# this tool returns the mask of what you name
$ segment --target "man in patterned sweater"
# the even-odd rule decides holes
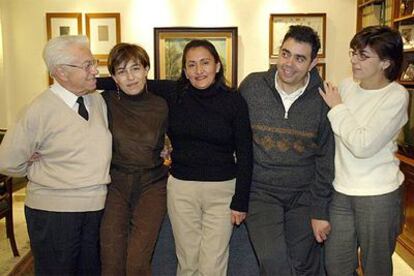
[[[291,26],[283,41],[279,54],[277,68],[271,68],[268,72],[252,73],[242,82],[239,89],[248,104],[253,137],[254,165],[250,199],[250,206],[247,222],[250,237],[258,258],[262,275],[318,275],[322,273],[320,265],[320,244],[326,239],[330,230],[328,207],[331,196],[334,171],[334,143],[332,131],[326,115],[329,110],[318,93],[318,88],[322,87],[322,81],[314,67],[317,63],[317,53],[320,47],[319,39],[315,31],[306,26]]]
[[[51,75],[56,82],[34,100],[13,128],[8,130],[0,148],[0,172],[7,175],[28,177],[27,195],[25,205],[25,211],[32,252],[35,259],[35,275],[100,275],[99,240],[99,228],[107,191],[106,184],[110,183],[109,170],[111,155],[111,135],[108,129],[106,104],[98,93],[89,93],[95,90],[96,84],[95,76],[98,72],[95,61],[89,49],[89,44],[86,36],[62,36],[50,40],[45,47],[43,56]]]

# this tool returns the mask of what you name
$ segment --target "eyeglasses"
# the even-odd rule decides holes
[[[364,61],[370,58],[378,58],[378,56],[369,56],[362,52],[353,50],[350,50],[349,53],[349,57],[352,59],[355,55],[358,61]]]
[[[94,67],[94,69],[98,66],[99,60],[95,59],[84,62],[82,65],[66,64],[61,64],[59,65],[69,66],[75,68],[81,69],[85,71],[86,72],[90,72]]]

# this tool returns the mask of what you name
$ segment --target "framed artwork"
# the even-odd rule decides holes
[[[403,42],[403,46],[404,50],[410,49],[414,48],[414,24],[404,25],[400,24],[402,25],[399,25],[398,29],[401,35]]]
[[[319,73],[320,77],[324,80],[325,80],[326,75],[325,71],[326,73],[326,64],[324,63],[319,63],[315,66]]]
[[[279,50],[285,35],[288,30],[289,26],[294,25],[303,25],[308,26],[314,29],[318,34],[320,38],[321,47],[318,53],[319,58],[325,58],[326,32],[326,13],[308,13],[304,14],[296,13],[291,14],[271,14],[269,24],[269,58],[278,58]]]
[[[179,79],[181,72],[181,67],[182,53],[185,46],[191,39],[207,39],[215,46],[220,56],[224,70],[224,75],[230,86],[237,87],[237,27],[200,28],[184,27],[171,27],[167,28],[154,28],[155,79]]]
[[[78,35],[82,33],[82,13],[46,13],[47,40],[50,40],[52,38],[63,35]],[[49,85],[53,84],[53,79],[48,75],[48,81]]]
[[[63,35],[77,35],[82,33],[82,13],[46,13],[47,38],[48,41],[52,38]]]
[[[412,63],[410,63],[403,71],[401,75],[400,80],[404,82],[405,81],[411,82],[414,81],[414,64]]]
[[[86,34],[90,41],[90,45],[91,51],[95,57],[99,60],[99,64],[104,65],[107,63],[107,59],[110,51],[112,47],[121,41],[120,18],[120,13],[85,13]]]

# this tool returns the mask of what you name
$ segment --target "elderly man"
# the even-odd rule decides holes
[[[111,135],[108,129],[106,105],[100,95],[94,92],[96,85],[97,63],[90,52],[87,38],[83,36],[62,36],[50,40],[45,47],[43,57],[55,83],[32,102],[24,114],[6,134],[0,148],[0,173],[17,176],[27,175],[29,180],[25,205],[25,212],[32,251],[35,261],[35,275],[100,275],[99,242],[99,228],[107,191],[106,184],[110,183],[109,170],[111,155]]]
[[[253,136],[254,164],[249,213],[247,219],[247,224],[251,240],[259,260],[261,275],[320,275],[320,245],[328,236],[330,229],[328,207],[331,198],[334,169],[334,143],[332,130],[326,115],[329,109],[320,96],[318,90],[322,85],[322,81],[314,67],[317,63],[317,53],[320,47],[319,38],[315,31],[305,26],[291,26],[284,38],[279,54],[277,69],[273,68],[266,72],[254,73],[248,76],[240,85],[240,91],[248,104]]]

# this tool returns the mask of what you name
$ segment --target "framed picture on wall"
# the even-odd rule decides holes
[[[99,60],[99,64],[104,65],[107,63],[107,59],[110,51],[112,47],[121,41],[120,14],[118,13],[85,13],[86,34],[90,41],[90,45],[91,51],[95,57]]]
[[[46,13],[47,38],[48,41],[52,38],[63,35],[77,35],[82,33],[82,13]]]
[[[186,44],[193,39],[207,39],[215,46],[220,56],[224,70],[224,75],[230,86],[237,87],[237,27],[200,28],[184,27],[170,27],[166,28],[154,28],[155,79],[176,79],[180,78],[181,68],[182,53]]]
[[[401,24],[398,28],[402,38],[403,42],[403,47],[405,50],[410,49],[410,50],[414,48],[414,24],[404,25]]]
[[[318,70],[320,76],[324,81],[326,76],[326,74],[325,76],[326,68],[326,64],[324,63],[319,63],[316,65],[316,69]]]
[[[50,40],[52,38],[63,35],[77,35],[82,33],[82,13],[46,13],[47,40]],[[48,75],[48,81],[49,85],[53,84],[53,79]]]
[[[326,32],[326,13],[308,13],[304,14],[296,13],[291,14],[270,14],[269,35],[269,58],[277,58],[284,36],[288,30],[290,25],[303,25],[308,26],[314,29],[318,34],[320,38],[321,47],[318,53],[319,58],[325,58]]]
[[[412,63],[410,63],[403,71],[400,78],[400,79],[403,83],[404,81],[407,82],[407,81],[410,82],[414,81],[414,64]]]

